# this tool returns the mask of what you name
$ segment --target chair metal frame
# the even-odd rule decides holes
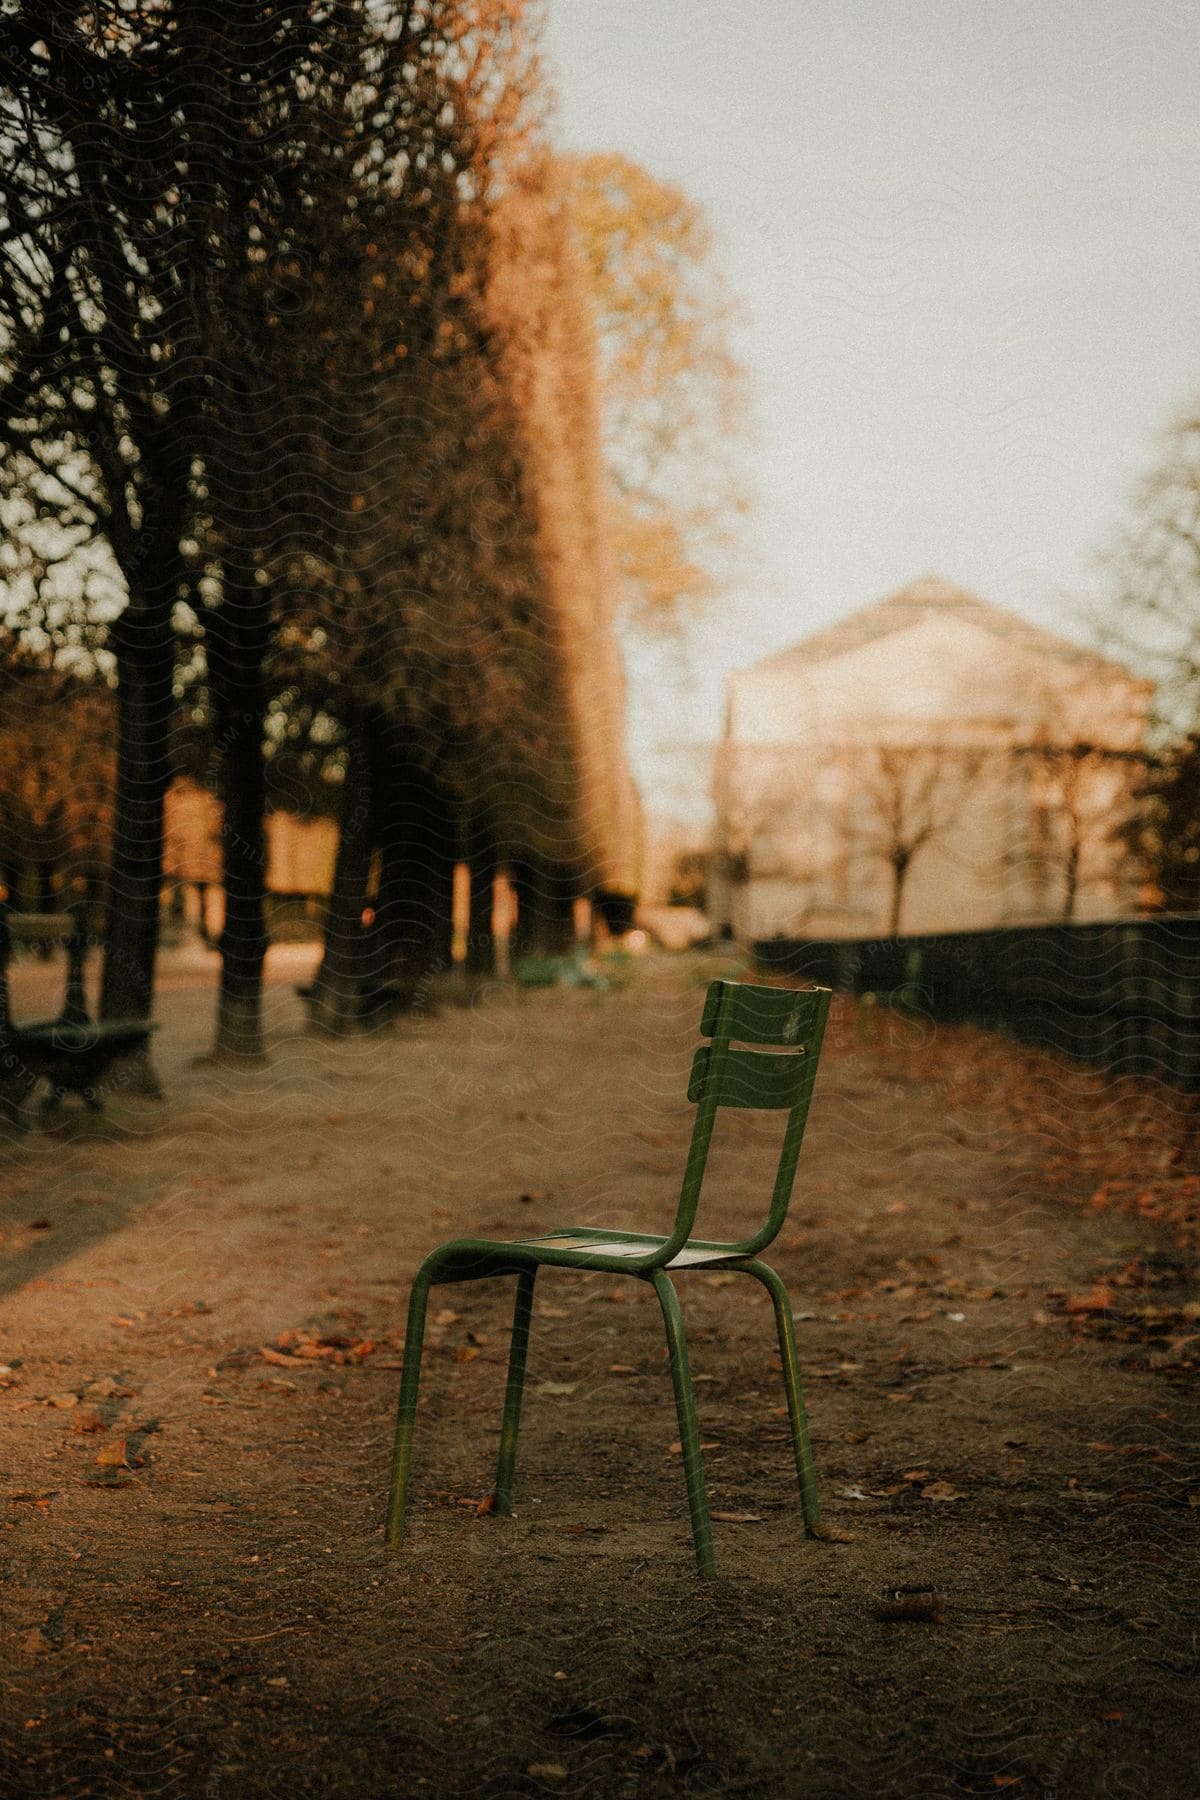
[[[697,1107],[674,1226],[667,1237],[583,1227],[566,1228],[535,1239],[510,1242],[476,1238],[450,1240],[422,1262],[411,1289],[393,1457],[386,1535],[389,1545],[399,1544],[404,1527],[428,1296],[433,1285],[516,1274],[517,1283],[494,1500],[496,1514],[510,1513],[536,1271],[544,1266],[630,1275],[653,1283],[666,1330],[697,1567],[703,1577],[716,1574],[712,1532],[683,1317],[670,1271],[703,1268],[745,1272],[765,1286],[773,1304],[805,1528],[812,1534],[820,1527],[820,1503],[803,1398],[790,1299],[781,1277],[757,1256],[779,1233],[788,1212],[831,998],[829,989],[790,990],[717,980],[708,989],[699,1030],[706,1039],[694,1056],[687,1096]],[[722,1106],[787,1111],[787,1120],[768,1213],[760,1229],[739,1243],[692,1238],[714,1126]]]

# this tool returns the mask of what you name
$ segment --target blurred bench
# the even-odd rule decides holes
[[[19,1122],[21,1106],[41,1081],[50,1088],[42,1103],[44,1111],[54,1110],[67,1093],[77,1093],[90,1110],[103,1111],[100,1089],[111,1064],[145,1045],[154,1027],[150,1022],[128,1021],[94,1022],[87,1009],[84,985],[84,963],[89,940],[85,908],[79,907],[68,913],[19,913],[0,900],[0,1107],[10,1119]],[[56,1018],[17,1025],[12,1019],[7,972],[16,944],[64,948],[68,957],[63,1008]]]

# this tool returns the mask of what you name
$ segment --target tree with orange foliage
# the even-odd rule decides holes
[[[115,709],[113,692],[101,681],[84,679],[0,636],[0,872],[11,896],[22,893],[42,910],[54,910],[59,890],[95,896],[101,889],[110,850],[115,752]]]
[[[557,170],[586,269],[599,334],[603,423],[614,534],[628,608],[635,622],[650,627],[677,618],[680,608],[720,592],[746,498],[731,451],[746,432],[747,406],[744,373],[730,345],[737,312],[723,287],[704,211],[680,190],[618,154],[560,157]]]

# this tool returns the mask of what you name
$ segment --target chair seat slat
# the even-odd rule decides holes
[[[713,1054],[711,1046],[703,1045],[698,1048],[694,1057],[687,1098],[695,1103],[705,1098],[715,1098],[720,1105],[750,1109],[783,1109],[795,1106],[802,1096],[807,1074],[807,1058],[802,1054],[730,1049],[726,1050],[716,1092],[710,1087],[710,1066]]]
[[[722,1035],[738,1043],[767,1046],[787,1047],[801,1045],[811,1033],[821,1002],[820,992],[769,988],[721,981],[710,984],[702,1015],[700,1034],[705,1037],[713,1037],[720,1011]]]

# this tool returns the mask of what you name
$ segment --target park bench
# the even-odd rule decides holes
[[[515,1274],[517,1288],[494,1500],[496,1514],[509,1513],[535,1279],[542,1266],[634,1276],[654,1285],[665,1324],[697,1566],[702,1576],[716,1573],[710,1519],[683,1321],[671,1274],[691,1269],[743,1271],[766,1287],[773,1305],[804,1521],[809,1533],[820,1534],[819,1499],[801,1389],[790,1297],[779,1275],[757,1257],[782,1229],[789,1204],[831,997],[828,989],[784,990],[717,980],[708,989],[699,1032],[707,1041],[695,1051],[688,1093],[696,1112],[675,1223],[668,1237],[583,1227],[558,1230],[536,1239],[509,1242],[472,1238],[450,1241],[429,1254],[417,1272],[410,1295],[387,1522],[387,1541],[399,1544],[405,1516],[427,1301],[432,1285]],[[712,1135],[721,1107],[782,1110],[787,1117],[766,1220],[754,1234],[737,1242],[691,1238]]]
[[[49,1084],[42,1110],[54,1110],[67,1093],[77,1093],[89,1109],[102,1112],[101,1088],[112,1063],[145,1045],[154,1027],[149,1022],[125,1021],[95,1022],[88,1012],[84,986],[84,964],[89,938],[85,908],[79,907],[68,913],[23,913],[11,911],[6,901],[0,901],[0,1106],[9,1119],[19,1123],[22,1104],[41,1081]],[[66,948],[67,966],[64,1004],[57,1018],[18,1025],[11,1018],[8,974],[14,943]]]

